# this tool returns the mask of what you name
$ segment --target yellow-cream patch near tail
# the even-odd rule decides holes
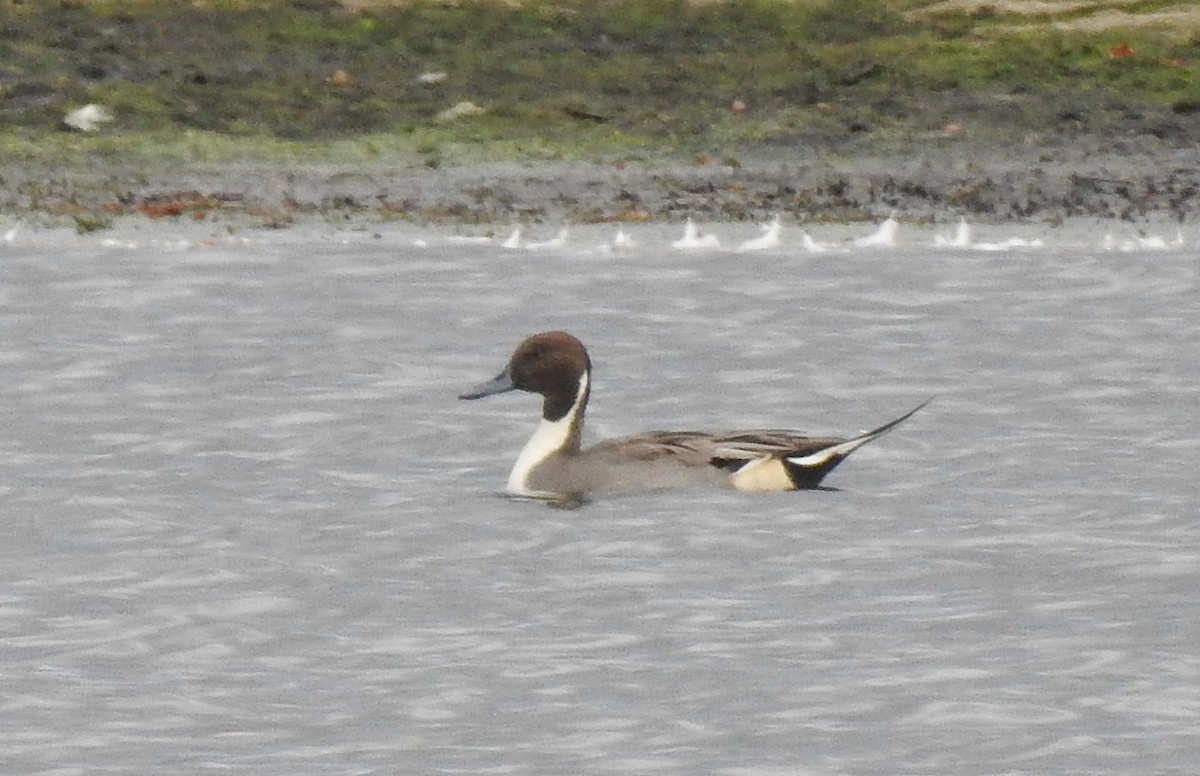
[[[789,477],[783,462],[779,458],[765,457],[746,464],[731,476],[731,480],[735,489],[748,492],[779,492],[795,490],[795,486]]]

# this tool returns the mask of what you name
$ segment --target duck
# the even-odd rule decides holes
[[[536,393],[543,397],[541,421],[518,455],[507,482],[506,495],[576,504],[593,493],[707,486],[719,486],[746,492],[780,492],[813,489],[851,453],[901,424],[929,403],[930,399],[892,421],[855,437],[811,436],[783,430],[753,430],[713,433],[701,431],[654,431],[605,440],[585,448],[582,444],[584,419],[592,384],[592,364],[587,350],[580,340],[564,331],[547,331],[530,336],[517,346],[506,366],[496,377],[460,395],[462,400],[474,400],[512,391]]]

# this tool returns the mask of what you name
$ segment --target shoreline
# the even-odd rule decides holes
[[[1193,150],[1161,146],[1142,138],[1112,141],[1082,138],[1072,144],[995,146],[953,138],[933,138],[929,142],[880,152],[877,146],[811,154],[804,148],[755,148],[737,156],[707,157],[650,156],[609,161],[514,160],[426,165],[420,159],[396,157],[369,164],[298,159],[146,166],[96,165],[29,165],[7,171],[0,182],[0,211],[5,215],[70,220],[100,228],[119,217],[223,219],[280,227],[312,218],[410,221],[415,224],[670,222],[688,217],[726,221],[762,220],[775,214],[811,222],[859,222],[895,215],[907,221],[937,223],[965,217],[980,223],[1029,222],[1050,224],[1081,217],[1137,223],[1162,219],[1182,223],[1200,220],[1200,165]]]

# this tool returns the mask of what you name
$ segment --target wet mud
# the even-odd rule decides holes
[[[809,221],[870,221],[893,213],[910,221],[936,222],[965,217],[980,223],[1023,222],[1056,223],[1075,216],[1135,222],[1147,220],[1194,221],[1200,214],[1200,158],[1190,150],[1155,147],[1145,142],[1079,141],[1072,147],[1015,146],[999,148],[937,139],[885,154],[870,147],[814,156],[803,146],[754,150],[738,158],[666,158],[608,162],[512,161],[429,167],[418,162],[371,165],[237,163],[166,169],[124,168],[119,165],[49,168],[29,165],[0,173],[0,210],[51,219],[75,219],[82,229],[103,227],[108,219],[131,216],[159,219],[229,219],[280,228],[301,220],[387,220],[455,224],[650,222],[696,217],[712,220],[758,220],[774,213]]]

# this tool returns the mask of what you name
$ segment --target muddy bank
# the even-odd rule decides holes
[[[774,213],[811,221],[873,220],[895,211],[903,220],[940,221],[966,216],[977,222],[1053,222],[1080,216],[1131,221],[1156,220],[1193,221],[1200,218],[1200,161],[1194,151],[1156,147],[1151,142],[1101,142],[1086,138],[1049,146],[1014,145],[995,147],[940,137],[887,151],[874,147],[813,155],[803,147],[754,150],[735,157],[656,158],[607,162],[517,161],[431,167],[416,159],[352,165],[280,162],[124,169],[119,164],[17,167],[0,172],[0,210],[27,218],[76,219],[82,228],[102,228],[113,217],[228,219],[282,227],[301,219],[378,219],[432,223],[497,224],[519,222],[671,221],[690,216],[712,220],[760,219]]]

